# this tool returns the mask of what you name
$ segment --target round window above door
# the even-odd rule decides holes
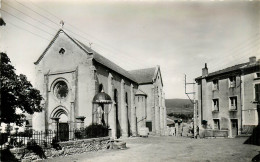
[[[67,84],[63,81],[59,81],[55,84],[54,89],[54,95],[59,99],[63,99],[67,97],[69,90]]]

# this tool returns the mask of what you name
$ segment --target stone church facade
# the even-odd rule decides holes
[[[166,130],[166,110],[162,78],[159,65],[153,68],[127,71],[117,65],[78,41],[70,36],[61,29],[60,29],[43,53],[35,63],[36,79],[36,86],[41,92],[44,99],[43,104],[45,109],[40,113],[33,114],[32,125],[34,130],[38,131],[55,130],[57,125],[55,120],[59,119],[59,126],[69,130],[82,127],[86,127],[92,123],[98,123],[98,113],[102,113],[104,117],[101,123],[110,127],[113,138],[133,136],[139,135],[141,128],[148,127],[151,134],[164,135]],[[93,97],[101,91],[100,86],[111,98],[113,103],[102,106],[93,103]]]

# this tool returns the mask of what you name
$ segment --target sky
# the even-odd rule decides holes
[[[76,0],[72,1],[66,0],[47,1],[37,0],[1,0],[1,15],[6,23],[6,26],[0,26],[0,50],[8,55],[17,72],[25,74],[32,83],[35,83],[34,63],[42,53],[56,33],[60,28],[60,20],[64,21],[63,29],[71,36],[83,42],[87,45],[91,44],[91,48],[120,66],[127,70],[153,67],[160,64],[166,98],[187,98],[184,88],[184,74],[187,74],[187,82],[194,82],[194,78],[199,77],[206,62],[210,73],[242,62],[247,62],[249,57],[256,56],[260,60],[260,2],[248,1],[249,2],[223,1],[219,2],[213,1],[133,1],[88,1]],[[188,91],[192,91],[192,87],[188,86]]]

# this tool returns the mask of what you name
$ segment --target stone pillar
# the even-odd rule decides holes
[[[70,110],[68,116],[70,126],[70,130],[72,130],[76,127],[75,120],[76,115],[75,117],[76,111],[75,113],[76,96],[77,80],[77,73],[78,69],[75,69],[77,70],[73,72],[72,75],[72,81],[71,85],[72,85],[71,89],[70,102],[71,103],[70,106]]]
[[[98,80],[96,72],[96,70],[95,66],[91,66],[90,69],[91,73],[90,74],[91,82],[90,89],[91,93],[90,91],[89,96],[93,98],[98,92]],[[92,113],[91,111],[92,115],[92,123],[97,123],[97,110],[98,104],[96,104],[92,103]],[[83,121],[86,122],[86,121],[87,120]]]
[[[161,134],[160,133],[160,124],[159,121],[160,123],[159,114],[159,107],[157,104],[155,107],[155,130],[157,135]]]
[[[113,77],[111,73],[109,73],[108,80],[108,94],[111,98],[112,99],[112,103],[108,105],[109,112],[108,117],[108,124],[111,130],[111,134],[112,138],[116,138],[116,112],[115,101],[113,99]]]
[[[160,130],[161,128],[160,134],[163,135],[164,135],[164,121],[163,117],[164,107],[160,107]]]
[[[137,125],[136,120],[136,111],[134,101],[134,96],[133,85],[131,84],[130,96],[131,104],[131,128],[132,136],[136,136],[137,134],[137,132],[136,123]]]
[[[56,131],[56,138],[58,141],[59,137],[59,132],[58,134],[59,130],[59,119],[61,118],[57,117],[53,117],[51,118],[52,120],[52,125],[54,128],[55,133]]]
[[[109,121],[109,128],[110,126],[112,133],[111,131],[112,138],[116,138],[116,110],[115,103],[113,100],[112,104],[109,104],[109,111],[110,109],[108,121]]]
[[[152,117],[152,133],[155,134],[156,134],[156,128],[155,124],[156,126],[155,117],[155,111],[156,113],[155,108],[155,102],[156,104],[155,99],[156,101],[155,94],[155,88],[152,88],[152,113],[151,111]]]
[[[156,87],[155,92],[155,124],[156,134],[159,135],[160,135],[160,111],[159,102],[158,87]]]
[[[83,116],[79,116],[75,118],[77,119],[79,124],[79,128],[82,129],[83,128],[84,130],[84,119],[87,118]]]
[[[123,79],[121,81],[121,120],[122,136],[124,137],[128,137],[128,125],[127,121],[128,123],[127,119],[128,119],[126,106],[125,97],[125,83]]]
[[[69,110],[70,113],[68,115],[69,122],[70,130],[73,130],[75,127],[75,119],[74,121],[75,117],[74,106],[74,102],[71,102],[70,107],[70,112]]]
[[[165,103],[165,93],[163,93],[163,100],[164,114],[164,128],[165,132],[167,132],[167,109]],[[166,135],[167,133],[164,134]]]

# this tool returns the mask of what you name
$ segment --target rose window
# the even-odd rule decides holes
[[[57,98],[62,99],[67,97],[69,89],[68,91],[68,87],[67,84],[63,81],[59,81],[55,84],[54,89],[54,94]]]

